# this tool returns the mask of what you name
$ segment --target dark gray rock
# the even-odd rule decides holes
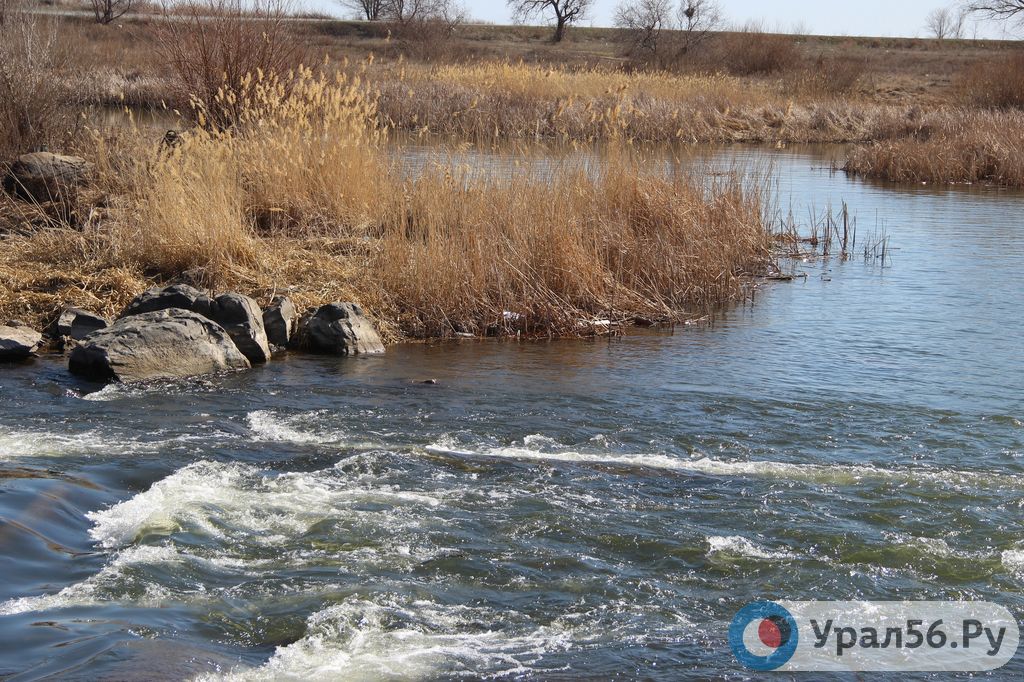
[[[20,156],[12,164],[3,184],[6,191],[25,200],[39,202],[52,201],[67,197],[86,180],[92,169],[92,165],[80,157],[59,155],[48,152],[37,152]]]
[[[293,334],[297,320],[297,311],[289,298],[279,296],[274,298],[272,302],[263,313],[263,323],[269,343],[275,346],[283,348],[288,346]]]
[[[78,342],[93,332],[106,328],[111,323],[105,318],[77,308],[68,308],[62,312],[57,321],[55,327],[57,337],[70,337]]]
[[[254,364],[266,363],[272,357],[260,308],[254,299],[235,293],[229,293],[217,297],[213,302],[211,318],[226,330],[239,350]]]
[[[95,332],[84,339],[72,352],[69,359],[69,368],[73,373],[95,379],[127,382],[190,377],[221,371],[248,369],[251,365],[223,328],[208,318],[191,311],[180,309],[169,309],[131,315],[120,319],[105,329]]]
[[[385,349],[377,331],[365,316],[358,305],[351,303],[330,303],[322,306],[310,317],[306,328],[309,345],[313,350],[340,355],[349,355],[383,353]]]
[[[42,342],[42,335],[28,327],[1,325],[0,330],[0,360],[5,362],[23,360],[29,357],[38,349]]]
[[[211,298],[197,289],[186,284],[175,284],[167,287],[154,287],[149,289],[136,297],[121,314],[121,318],[139,314],[174,308],[193,312],[213,320],[213,302]]]

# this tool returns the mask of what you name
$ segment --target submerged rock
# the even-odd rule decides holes
[[[182,308],[140,313],[122,318],[105,329],[97,331],[85,338],[72,352],[69,359],[69,368],[73,373],[95,379],[128,382],[196,376],[220,371],[248,369],[251,365],[224,329],[210,319]]]
[[[37,152],[20,156],[12,164],[3,184],[6,191],[23,199],[42,203],[66,197],[78,186],[83,183],[92,169],[92,165],[80,157],[59,155],[48,152]]]
[[[274,298],[272,302],[263,313],[263,322],[269,343],[274,346],[283,348],[288,346],[293,334],[297,320],[297,311],[289,298],[279,296]]]
[[[174,308],[193,312],[212,320],[213,301],[209,296],[195,288],[186,284],[175,284],[165,287],[153,287],[135,297],[121,314],[120,318],[145,313]]]
[[[22,360],[28,358],[38,349],[42,342],[42,335],[31,328],[16,323],[5,325],[0,325],[0,360],[5,362]]]
[[[55,325],[57,337],[70,337],[78,342],[93,332],[106,328],[111,323],[105,318],[74,307],[63,310]]]
[[[310,318],[306,329],[310,346],[313,350],[340,355],[349,355],[383,353],[385,349],[377,331],[363,313],[362,309],[354,303],[336,303],[322,305]]]
[[[213,302],[211,318],[226,330],[237,347],[250,362],[258,364],[266,363],[272,357],[260,308],[254,299],[235,293],[229,293],[217,297]]]

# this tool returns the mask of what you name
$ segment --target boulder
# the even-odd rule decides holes
[[[217,297],[213,302],[211,318],[226,330],[237,347],[249,361],[255,364],[266,363],[272,357],[260,308],[254,299],[235,293],[229,293]]]
[[[186,284],[175,284],[167,287],[154,287],[149,289],[136,297],[121,314],[121,318],[139,314],[174,308],[193,312],[213,320],[213,300],[207,295],[195,288]]]
[[[356,303],[335,303],[323,305],[309,318],[306,329],[309,343],[313,350],[340,355],[349,355],[383,353],[385,349],[375,328],[364,315],[362,310]]]
[[[106,328],[111,323],[105,318],[74,307],[63,310],[56,323],[56,333],[58,337],[70,337],[78,342],[93,332]]]
[[[280,348],[287,347],[291,339],[297,320],[297,311],[289,298],[279,296],[274,298],[272,302],[263,313],[263,322],[269,343]]]
[[[42,335],[28,327],[17,325],[0,325],[0,361],[16,361],[28,358],[38,349],[42,342]]]
[[[221,371],[247,369],[251,365],[223,328],[208,318],[191,311],[172,309],[140,313],[121,318],[110,326],[86,337],[72,352],[69,359],[69,369],[74,373],[93,379],[129,382],[190,377]]]
[[[12,164],[3,184],[5,190],[14,195],[29,201],[42,202],[57,200],[66,197],[78,186],[86,180],[92,169],[92,165],[80,157],[59,155],[48,152],[37,152],[20,156]]]

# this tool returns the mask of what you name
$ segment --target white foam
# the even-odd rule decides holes
[[[180,563],[184,558],[172,547],[139,546],[127,549],[121,552],[98,573],[81,582],[70,585],[57,593],[12,599],[0,604],[0,615],[8,615],[81,606],[90,606],[105,602],[104,593],[116,588],[117,583],[123,580],[126,570],[141,564],[155,564]],[[168,591],[161,586],[150,583],[145,585],[140,595],[133,592],[131,597],[133,604],[144,607],[160,607],[168,597]]]
[[[719,553],[728,555],[770,560],[780,560],[797,558],[797,555],[785,550],[767,550],[741,536],[708,536],[707,541],[709,545],[709,555]]]
[[[571,628],[558,625],[541,626],[519,623],[492,630],[482,624],[500,621],[500,615],[487,609],[420,601],[409,602],[385,595],[378,602],[353,598],[315,614],[307,620],[307,635],[293,644],[279,648],[268,662],[259,668],[236,670],[222,676],[209,676],[204,678],[242,681],[332,679],[344,679],[350,681],[392,679],[415,680],[435,678],[444,673],[497,677],[525,675],[535,671],[544,654],[566,650],[580,643]]]
[[[82,454],[108,453],[112,451],[137,451],[145,448],[144,444],[136,442],[117,442],[112,444],[110,437],[93,430],[75,434],[65,434],[46,431],[29,431],[0,429],[0,460],[5,460],[26,457],[53,457]]]
[[[704,457],[688,459],[662,454],[617,454],[535,449],[525,442],[523,446],[494,447],[471,450],[458,447],[446,437],[425,448],[428,453],[461,457],[486,457],[596,465],[618,465],[639,468],[652,468],[712,476],[766,478],[827,484],[850,485],[870,480],[909,484],[922,483],[945,486],[969,485],[974,486],[986,485],[1017,489],[1024,488],[1024,479],[1019,476],[956,470],[939,470],[919,468],[892,469],[866,465],[835,465],[801,464],[767,461],[727,461]],[[537,442],[535,435],[530,442]]]
[[[326,413],[322,412],[303,413],[298,415],[284,416],[271,411],[262,410],[248,413],[246,419],[253,436],[259,440],[274,442],[285,442],[299,444],[313,444],[340,445],[348,448],[366,450],[384,448],[380,443],[354,437],[342,430],[334,428],[321,428],[315,422],[323,420]]]
[[[1024,575],[1024,549],[1015,549],[1011,550],[1006,550],[1001,553],[1001,562],[1004,567],[1018,574]]]
[[[369,504],[382,505],[387,513],[397,507],[412,506],[432,508],[442,504],[443,496],[402,490],[391,485],[373,485],[339,476],[335,471],[268,475],[249,465],[201,461],[187,466],[153,485],[150,489],[107,509],[86,514],[94,523],[90,536],[104,548],[121,547],[150,534],[170,534],[185,529],[216,539],[272,545],[303,534],[315,523],[326,518],[356,517],[355,508]],[[403,514],[405,523],[420,523],[425,515]],[[369,519],[373,513],[359,512]]]

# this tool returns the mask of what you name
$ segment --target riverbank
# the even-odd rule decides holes
[[[7,200],[11,218],[0,259],[0,316],[45,322],[69,304],[111,316],[147,285],[181,280],[218,291],[238,291],[263,303],[286,292],[301,309],[339,300],[358,302],[374,316],[386,339],[483,335],[496,326],[501,334],[582,335],[608,320],[673,320],[700,315],[741,295],[749,279],[772,268],[771,237],[764,215],[766,201],[760,186],[731,173],[710,183],[701,174],[671,173],[648,167],[626,142],[605,149],[598,169],[567,163],[543,177],[523,173],[508,178],[480,177],[470,169],[441,165],[408,169],[389,154],[385,132],[378,126],[375,106],[356,81],[306,70],[284,97],[284,85],[272,78],[252,80],[243,92],[232,94],[242,113],[236,126],[221,132],[196,129],[167,146],[153,141],[149,130],[127,127],[114,139],[97,137],[88,158],[95,164],[91,180],[58,208],[66,221],[45,216],[54,206]]]

